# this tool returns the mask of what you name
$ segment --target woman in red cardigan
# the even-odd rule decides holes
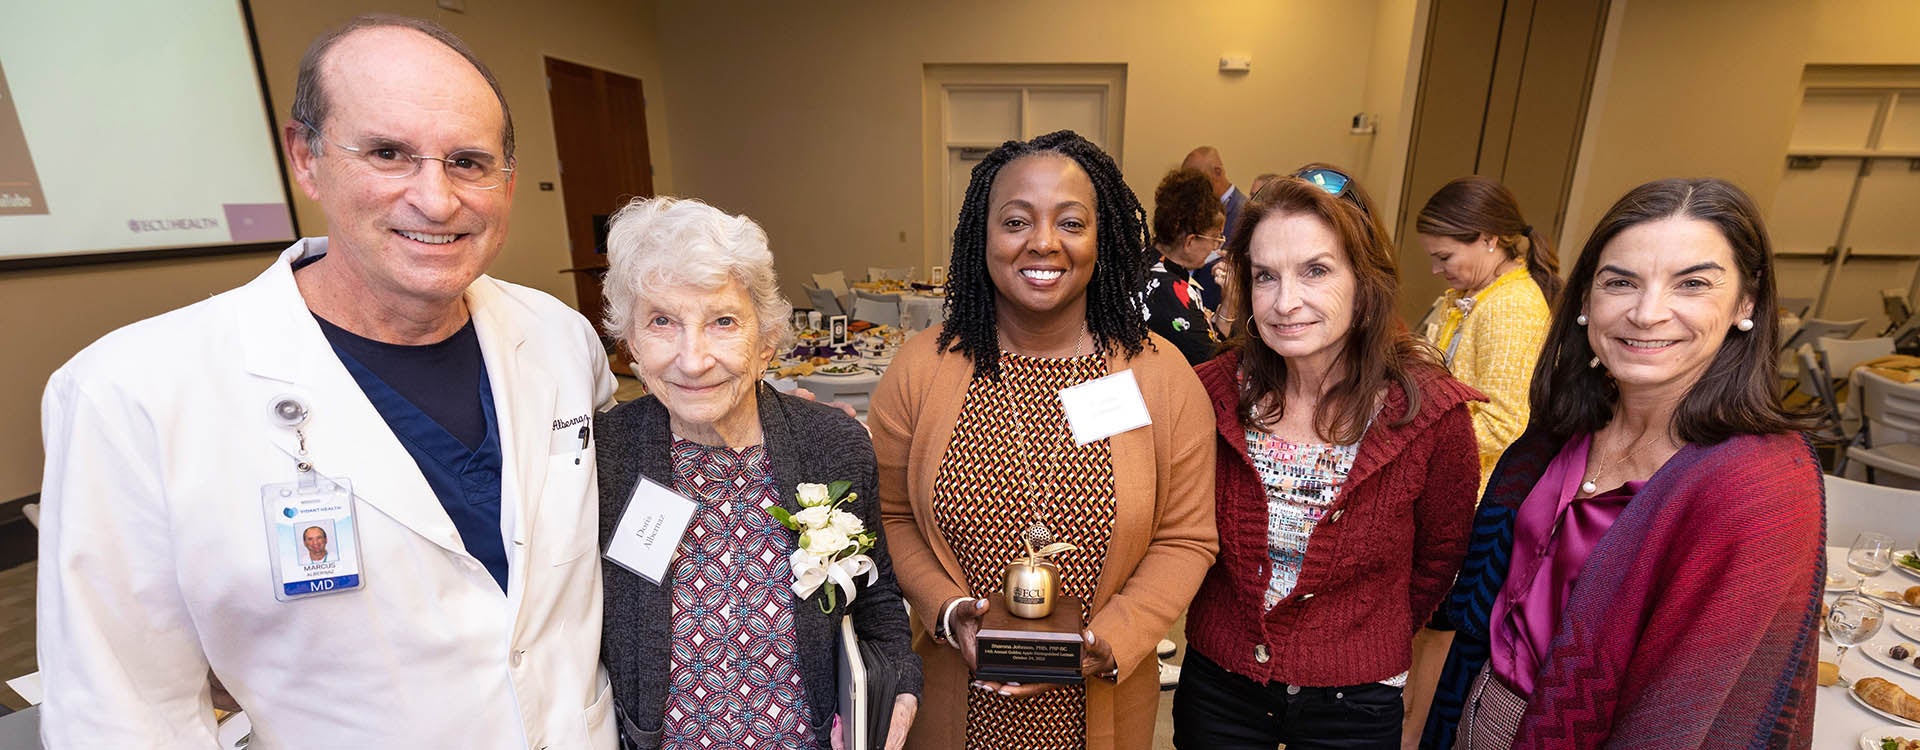
[[[1478,481],[1478,462],[1467,402],[1485,399],[1449,376],[1430,347],[1413,337],[1397,316],[1394,253],[1369,199],[1355,181],[1336,168],[1313,164],[1266,187],[1249,203],[1226,251],[1233,272],[1228,294],[1250,323],[1226,353],[1197,369],[1215,408],[1218,437],[1216,470],[1217,516],[1221,549],[1187,615],[1188,654],[1173,708],[1175,746],[1186,748],[1398,748],[1411,637],[1434,610],[1463,558]]]

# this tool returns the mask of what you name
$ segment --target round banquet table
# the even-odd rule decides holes
[[[843,375],[817,373],[809,375],[786,378],[777,378],[770,372],[762,376],[764,380],[782,392],[791,392],[797,387],[805,387],[821,402],[842,401],[853,407],[863,417],[868,406],[872,392],[880,381],[880,371],[889,360],[862,359],[867,368],[858,373]]]
[[[1812,747],[1818,750],[1848,750],[1858,747],[1858,740],[1862,732],[1898,723],[1873,712],[1849,697],[1847,688],[1836,685],[1817,688]],[[1899,634],[1893,626],[1899,622],[1920,623],[1920,616],[1885,607],[1886,617],[1881,631],[1873,639],[1850,650],[1841,666],[1841,676],[1844,683],[1868,677],[1887,679],[1916,696],[1920,696],[1920,678],[1901,673],[1875,660],[1863,651],[1874,646],[1884,648],[1897,643],[1905,644],[1910,650],[1920,652],[1920,643]],[[1901,590],[1909,586],[1920,585],[1920,575],[1908,575],[1897,564],[1894,569],[1868,582],[1870,588]],[[1846,546],[1834,546],[1827,549],[1828,572],[1845,571]],[[1835,644],[1823,636],[1820,640],[1820,660],[1832,662],[1838,653]],[[1920,737],[1920,726],[1906,729],[1906,737]],[[1824,598],[1829,604],[1842,593],[1829,591]]]

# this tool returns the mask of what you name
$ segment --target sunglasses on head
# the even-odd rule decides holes
[[[1337,170],[1326,168],[1311,168],[1296,172],[1292,176],[1307,182],[1338,198],[1344,198],[1351,204],[1360,209],[1363,214],[1368,214],[1366,207],[1357,196],[1347,191],[1353,182],[1351,177]]]

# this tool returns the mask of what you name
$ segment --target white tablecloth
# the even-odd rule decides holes
[[[902,327],[911,331],[923,330],[945,322],[945,297],[907,293],[900,295],[902,319]]]
[[[797,387],[804,387],[815,395],[821,402],[840,401],[846,402],[862,415],[866,412],[871,394],[882,376],[876,369],[868,369],[858,373],[846,375],[817,374],[788,378],[776,378],[770,373],[762,378],[782,392],[790,392]],[[862,360],[872,368],[880,368],[889,360]]]
[[[1856,748],[1859,736],[1865,731],[1897,723],[1870,711],[1849,697],[1846,687],[1834,686],[1817,688],[1813,746],[1816,750]],[[1920,644],[1897,633],[1892,626],[1896,623],[1920,621],[1920,617],[1889,608],[1882,631],[1872,640],[1850,650],[1841,666],[1842,679],[1847,682],[1868,677],[1881,677],[1920,697],[1920,679],[1901,674],[1873,660],[1863,650],[1875,644],[1883,647],[1902,642],[1912,650],[1920,652]],[[1888,572],[1867,584],[1873,588],[1902,590],[1909,586],[1920,585],[1920,580],[1896,570]],[[1846,546],[1828,547],[1829,572],[1845,570]],[[1821,660],[1832,662],[1837,654],[1837,647],[1823,636],[1820,640]],[[1920,736],[1920,728],[1911,728],[1906,736]],[[1840,594],[1828,593],[1825,600],[1830,603]]]

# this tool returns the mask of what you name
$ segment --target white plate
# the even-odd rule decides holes
[[[1908,620],[1903,618],[1894,621],[1892,624],[1894,631],[1907,638],[1920,643],[1920,621]]]
[[[244,748],[247,744],[241,744],[242,739],[250,739],[252,729],[249,717],[242,711],[228,715],[218,726],[218,747],[225,749]]]
[[[1902,564],[1898,562],[1908,554],[1915,554],[1913,550],[1897,550],[1893,553],[1894,563],[1892,568],[1901,572],[1913,578],[1920,579],[1920,571]]]
[[[1908,720],[1898,715],[1883,710],[1873,706],[1868,703],[1850,688],[1846,692],[1853,701],[1872,712],[1888,719],[1909,727],[1920,727],[1920,723]]]
[[[850,372],[832,372],[816,368],[812,376],[837,377],[850,377],[865,374],[869,372],[863,368]]]
[[[1900,644],[1869,643],[1856,647],[1867,652],[1872,659],[1901,673],[1909,676],[1920,677],[1920,667],[1916,667],[1912,660],[1920,650],[1910,645]],[[1896,659],[1890,656],[1887,652],[1896,645],[1905,648],[1910,654],[1904,659]]]
[[[1907,726],[1890,724],[1868,729],[1859,736],[1859,747],[1863,750],[1881,750],[1881,739],[1889,737],[1900,739],[1913,739],[1920,738],[1920,733]]]
[[[1920,614],[1920,609],[1906,604],[1899,596],[1905,589],[1895,589],[1879,588],[1870,584],[1861,591],[1869,598],[1887,608],[1911,614]]]
[[[1847,569],[1843,568],[1835,569],[1829,568],[1826,584],[1826,592],[1837,592],[1850,591],[1859,585],[1862,580],[1861,577]]]

